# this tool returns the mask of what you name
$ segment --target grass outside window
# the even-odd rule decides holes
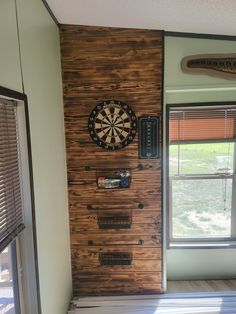
[[[169,145],[170,196],[171,212],[172,215],[171,226],[172,239],[185,239],[194,238],[192,239],[230,237],[231,235],[231,222],[232,200],[234,147],[234,143],[226,143],[183,144],[179,145]]]

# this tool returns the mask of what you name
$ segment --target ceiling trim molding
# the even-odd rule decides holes
[[[59,23],[56,17],[52,11],[49,5],[46,0],[42,0],[43,3],[46,9],[57,26],[59,26]]]
[[[213,34],[197,33],[180,32],[168,31],[164,31],[165,36],[177,37],[190,38],[210,39],[215,40],[221,40],[236,41],[236,36],[230,35]]]

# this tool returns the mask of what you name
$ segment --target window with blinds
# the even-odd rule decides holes
[[[202,107],[194,108],[172,108],[169,113],[169,142],[172,143],[203,142],[216,141],[234,141],[236,138],[236,107],[231,107],[217,108]]]
[[[169,106],[168,137],[169,173],[169,196],[170,226],[170,239],[174,240],[183,239],[187,240],[210,239],[227,239],[236,237],[236,229],[235,216],[232,212],[236,206],[235,201],[233,196],[235,187],[235,151],[236,129],[236,105],[231,104],[220,105],[208,104],[199,106],[198,104],[189,106]]]
[[[0,252],[23,230],[24,226],[23,211],[21,191],[20,170],[19,150],[17,130],[16,110],[16,106],[15,102],[3,99],[0,99]]]

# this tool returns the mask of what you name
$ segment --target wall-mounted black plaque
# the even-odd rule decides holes
[[[160,117],[158,116],[145,116],[139,118],[139,158],[142,159],[157,159],[160,157],[159,132],[159,127]]]

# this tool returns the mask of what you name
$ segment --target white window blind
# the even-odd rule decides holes
[[[12,101],[0,99],[0,252],[23,230],[24,226],[22,208],[23,210],[21,193],[20,170],[18,137],[17,133],[16,104]]]
[[[169,115],[169,140],[170,144],[178,143],[195,142],[223,141],[235,141],[236,137],[236,107],[230,106],[226,106],[222,107],[215,107],[211,108],[201,107],[194,108],[189,107],[183,108],[171,108]]]

